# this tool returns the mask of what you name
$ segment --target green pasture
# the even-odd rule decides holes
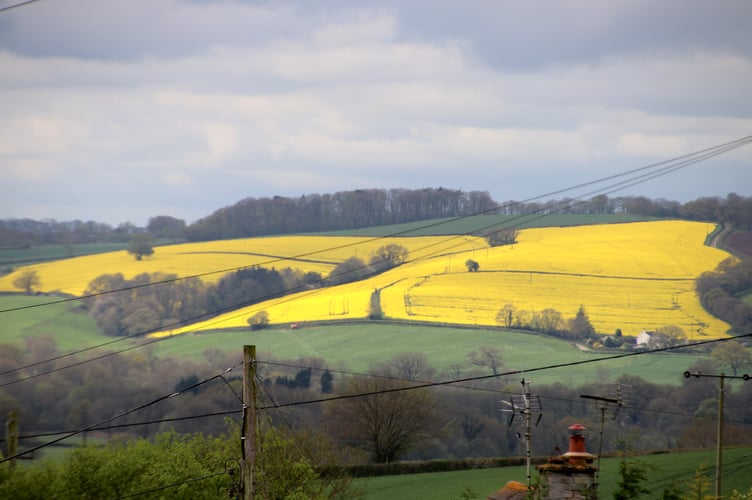
[[[418,500],[422,499],[443,500],[454,500],[462,498],[463,493],[474,493],[476,498],[483,498],[502,487],[510,480],[526,483],[525,466],[508,467],[446,472],[402,475],[357,479],[354,484],[365,489],[365,500]],[[685,494],[698,469],[702,467],[702,476],[707,487],[706,494],[711,496],[714,490],[715,450],[704,450],[679,453],[645,455],[635,458],[647,467],[647,477],[643,485],[652,492],[640,498],[651,499],[660,499],[664,490],[673,486]],[[747,492],[752,485],[752,477],[748,474],[752,463],[752,448],[729,448],[724,450],[722,488],[725,497],[734,490]],[[617,486],[620,458],[603,458],[599,482],[599,498],[611,499]],[[536,481],[537,472],[532,473],[532,483]]]
[[[127,247],[127,243],[98,243],[94,244],[78,244],[69,246],[61,245],[41,245],[28,248],[0,248],[0,273],[5,274],[20,266],[40,262],[58,260],[79,256],[122,250]]]
[[[59,302],[61,298],[52,296],[31,296],[8,294],[0,295],[0,311],[3,320],[0,324],[0,343],[22,343],[25,337],[40,336],[50,336],[55,339],[60,349],[64,351],[79,349],[84,346],[96,345],[111,339],[101,334],[97,328],[95,322],[83,311],[77,308],[76,303]]]
[[[514,380],[523,375],[539,383],[551,384],[557,382],[575,385],[616,379],[623,374],[635,375],[660,384],[680,384],[685,370],[703,356],[695,354],[641,354],[613,359],[607,358],[630,353],[626,351],[612,353],[584,352],[569,343],[549,337],[511,331],[454,328],[383,323],[359,323],[325,326],[305,326],[297,330],[283,329],[270,329],[262,331],[221,331],[196,334],[181,334],[154,344],[154,352],[159,356],[168,356],[200,358],[205,349],[214,348],[241,353],[242,345],[256,345],[260,359],[293,360],[302,357],[314,356],[324,358],[333,368],[363,372],[373,363],[386,361],[401,353],[414,352],[425,354],[434,368],[441,372],[458,366],[468,371],[467,354],[483,346],[493,346],[501,350],[503,361],[502,371],[515,371]]]
[[[201,359],[206,349],[217,349],[240,354],[243,345],[256,345],[260,359],[292,360],[312,356],[324,358],[334,369],[366,371],[372,363],[386,361],[401,353],[412,352],[425,354],[436,371],[450,371],[460,367],[465,374],[471,367],[467,361],[468,353],[483,346],[494,346],[502,352],[503,371],[514,371],[514,380],[523,375],[539,384],[560,382],[573,385],[616,379],[623,374],[635,375],[660,384],[680,384],[684,370],[703,356],[696,354],[667,353],[659,354],[634,354],[629,351],[606,352],[584,352],[570,343],[550,337],[515,331],[441,327],[382,322],[361,322],[323,325],[301,325],[300,329],[274,328],[259,331],[241,330],[181,334],[153,343],[152,348],[157,356]],[[37,306],[60,300],[54,297],[14,295],[1,295],[0,306],[4,320],[0,328],[0,342],[22,343],[25,336],[51,335],[62,351],[77,350],[115,340],[100,333],[92,319],[78,307],[76,301]],[[132,346],[132,341],[123,339],[122,343],[115,343],[109,348],[115,350]]]
[[[315,234],[359,236],[434,236],[468,234],[483,234],[490,231],[510,228],[521,229],[543,227],[550,227],[632,222],[654,220],[653,218],[623,213],[625,214],[560,214],[500,215],[479,215],[431,220],[350,230],[336,231]]]

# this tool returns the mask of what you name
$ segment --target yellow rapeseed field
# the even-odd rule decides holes
[[[42,291],[63,293],[78,296],[82,295],[92,280],[103,274],[122,273],[127,280],[141,273],[159,273],[175,274],[180,277],[197,276],[207,282],[216,282],[227,273],[240,268],[256,265],[276,269],[291,268],[319,272],[326,275],[339,263],[353,256],[368,261],[377,249],[387,243],[394,243],[405,246],[413,259],[428,256],[448,250],[455,251],[482,245],[485,241],[477,238],[457,237],[453,238],[441,237],[389,238],[388,242],[383,239],[369,237],[309,236],[282,236],[280,237],[253,238],[173,245],[155,247],[155,254],[138,261],[125,251],[114,252],[85,256],[23,267],[11,274],[0,278],[0,291],[20,291],[11,284],[18,274],[26,270],[35,270],[40,278]]]
[[[478,273],[464,272],[453,264],[450,272],[442,272],[440,265],[429,268],[428,263],[418,264],[419,269],[401,268],[395,272],[410,274],[413,280],[406,280],[382,293],[382,304],[389,317],[481,325],[496,324],[496,315],[503,304],[512,303],[515,308],[530,311],[554,308],[566,318],[573,318],[581,304],[599,333],[613,333],[617,328],[630,335],[672,324],[681,327],[691,339],[724,336],[729,326],[705,312],[694,292],[694,279],[704,271],[713,270],[718,263],[729,256],[726,252],[705,246],[703,242],[713,227],[706,224],[681,221],[653,222],[522,230],[517,244],[474,252],[481,269]],[[451,259],[461,262],[469,253]]]
[[[228,270],[244,266],[289,267],[326,274],[339,262],[356,255],[366,261],[378,247],[392,242],[409,248],[409,262],[371,279],[329,288],[312,290],[264,302],[161,335],[230,327],[247,327],[247,319],[258,311],[267,311],[271,323],[304,323],[308,321],[366,318],[372,292],[379,290],[383,314],[390,318],[456,324],[497,325],[496,316],[500,308],[510,302],[517,310],[538,311],[549,307],[557,310],[567,319],[573,317],[582,304],[598,333],[613,333],[618,327],[626,336],[668,325],[681,326],[691,339],[725,337],[728,325],[704,312],[694,292],[694,279],[729,256],[726,252],[703,245],[714,225],[683,221],[646,222],[521,230],[517,244],[489,249],[484,239],[466,236],[403,238],[387,238],[303,236],[258,238],[157,247],[155,255],[138,262],[124,251],[31,266],[39,272],[43,289],[80,295],[93,278],[104,273],[122,272],[127,278],[143,272],[175,273],[180,276],[199,275],[206,281],[216,281]],[[0,279],[0,291],[12,290],[12,275]],[[468,272],[464,262],[471,258],[480,264],[479,272]]]
[[[496,325],[496,314],[504,304],[511,303],[518,309],[532,311],[554,308],[570,319],[583,304],[597,332],[612,333],[619,327],[627,336],[669,325],[681,326],[691,339],[724,337],[729,325],[704,312],[694,292],[694,279],[705,271],[712,270],[729,254],[703,245],[712,225],[680,221],[653,222],[523,230],[516,245],[488,248],[483,240],[460,237],[444,241],[443,248],[423,249],[421,256],[411,254],[410,262],[372,279],[331,288],[309,291],[263,303],[175,332],[246,326],[248,317],[264,309],[274,324],[367,317],[371,293],[379,288],[383,313],[389,318],[461,324]],[[480,272],[470,273],[464,265],[468,258],[480,263]]]

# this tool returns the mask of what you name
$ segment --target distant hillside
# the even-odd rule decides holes
[[[441,219],[483,215],[512,216],[506,223],[518,222],[517,227],[537,227],[533,222],[539,218],[547,219],[544,225],[560,225],[549,220],[557,214],[592,216],[626,216],[628,220],[675,219],[720,223],[742,230],[752,230],[752,197],[743,197],[732,193],[725,197],[704,197],[682,204],[675,201],[634,196],[610,198],[603,194],[587,199],[563,199],[496,202],[486,191],[464,191],[439,187],[418,189],[360,189],[329,194],[308,194],[297,197],[246,198],[189,224],[185,221],[168,215],[155,215],[143,229],[125,221],[116,227],[96,222],[17,219],[0,219],[0,250],[21,250],[40,245],[63,245],[67,255],[81,255],[74,246],[97,243],[127,243],[136,233],[147,231],[159,241],[206,241],[247,237],[357,230]]]
[[[349,230],[323,232],[318,234],[380,237],[389,235],[410,236],[473,235],[482,236],[495,230],[508,228],[521,229],[548,227],[562,227],[586,225],[638,222],[656,220],[655,218],[633,214],[619,213],[617,214],[533,214],[511,215],[478,215],[422,221],[384,226],[380,226]]]
[[[406,263],[369,279],[299,293],[259,303],[207,321],[164,333],[230,328],[247,328],[247,319],[260,311],[267,311],[271,323],[276,324],[365,319],[376,300],[385,318],[438,324],[499,326],[498,313],[508,303],[514,310],[515,319],[526,324],[546,309],[554,310],[565,323],[583,306],[597,332],[611,334],[618,329],[629,335],[670,325],[682,327],[690,340],[724,337],[730,325],[712,316],[703,309],[695,292],[695,279],[728,257],[728,253],[703,244],[715,225],[682,221],[656,221],[615,224],[523,229],[516,244],[490,248],[483,238],[459,235],[390,238],[386,240],[354,236],[331,236],[327,246],[327,237],[301,236],[235,240],[234,244],[262,250],[264,255],[275,255],[277,267],[288,264],[290,257],[308,248],[307,257],[334,261],[355,254],[367,260],[373,250],[387,241],[405,245],[411,253]],[[202,255],[216,263],[220,257],[210,250],[216,243],[206,243]],[[326,270],[319,264],[297,262],[303,270]],[[468,272],[467,260],[477,261],[479,272]]]

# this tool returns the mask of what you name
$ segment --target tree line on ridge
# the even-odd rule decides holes
[[[601,195],[585,200],[567,198],[542,202],[495,202],[488,192],[455,190],[443,188],[413,189],[363,189],[325,194],[311,194],[295,197],[246,198],[191,223],[168,215],[158,215],[151,218],[144,229],[125,221],[116,227],[92,221],[68,221],[17,219],[0,219],[0,247],[25,247],[47,244],[67,245],[108,242],[127,243],[134,234],[145,231],[157,238],[169,241],[203,241],[283,234],[354,229],[476,214],[524,215],[550,213],[579,214],[603,214],[626,213],[647,217],[672,218],[724,223],[739,229],[752,229],[752,197],[745,197],[732,193],[724,197],[702,197],[685,203],[639,196],[610,197]]]

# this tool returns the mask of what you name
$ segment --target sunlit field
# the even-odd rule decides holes
[[[262,310],[267,312],[272,323],[299,323],[311,321],[365,318],[369,311],[369,300],[374,290],[380,290],[382,312],[388,318],[454,324],[497,325],[496,316],[503,304],[511,303],[519,310],[539,311],[545,308],[557,309],[566,319],[573,317],[582,304],[598,333],[611,333],[620,328],[625,335],[635,335],[643,329],[653,330],[668,325],[678,325],[693,340],[723,337],[729,326],[703,310],[694,292],[694,279],[705,271],[712,270],[729,254],[703,245],[713,225],[680,221],[649,222],[522,230],[516,245],[489,248],[483,240],[463,237],[439,238],[443,245],[435,247],[426,239],[411,242],[410,262],[371,279],[330,288],[308,291],[269,301],[166,334],[212,329],[246,327],[248,317]],[[468,272],[465,262],[469,258],[480,263],[480,272]],[[338,249],[339,255],[331,254],[331,258],[345,258],[355,253]],[[384,244],[380,239],[373,247]]]
[[[29,269],[37,271],[41,284],[40,290],[46,292],[56,292],[80,296],[94,278],[103,274],[122,273],[127,280],[141,273],[160,273],[175,274],[181,277],[196,276],[207,282],[216,282],[226,273],[245,267],[258,266],[280,269],[291,268],[319,272],[326,276],[338,263],[355,256],[368,261],[376,250],[386,243],[384,238],[329,236],[284,236],[282,237],[254,238],[173,245],[155,247],[155,254],[138,261],[124,250],[33,265],[20,268],[13,273],[0,278],[0,291],[20,292],[12,283],[18,273]],[[473,237],[434,236],[430,237],[389,238],[387,243],[396,243],[409,249],[412,258],[431,256],[445,252],[455,252],[485,245],[485,240]]]

